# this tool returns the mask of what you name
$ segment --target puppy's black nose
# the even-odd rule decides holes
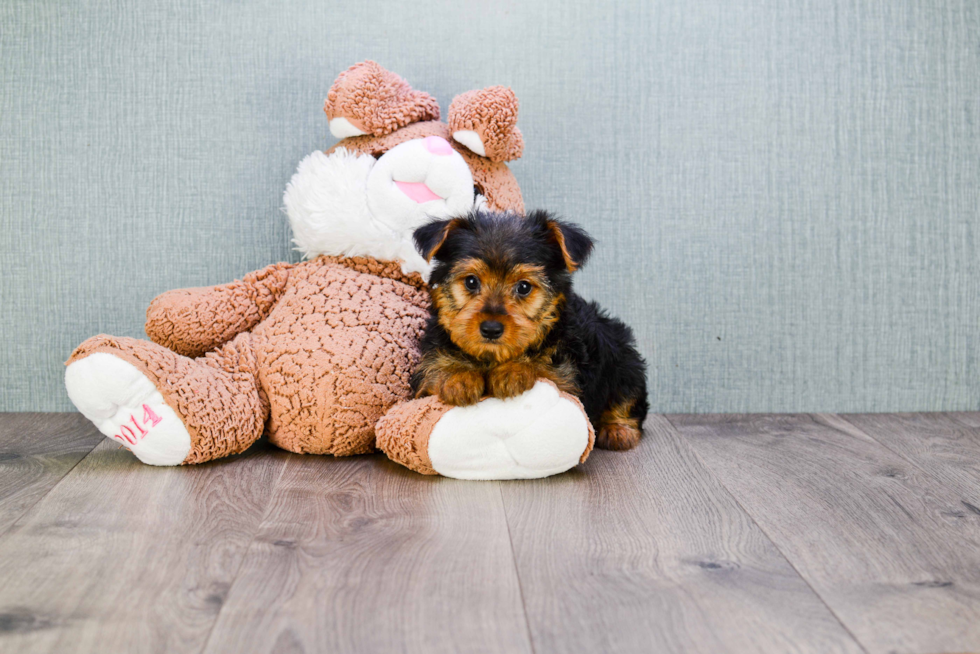
[[[480,328],[480,332],[483,337],[490,340],[494,340],[500,337],[504,331],[504,326],[499,321],[489,320],[481,323]]]

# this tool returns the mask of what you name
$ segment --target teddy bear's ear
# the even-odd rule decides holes
[[[479,90],[470,91],[459,95],[451,102],[448,122],[454,139],[474,153],[496,162],[510,161],[521,157],[524,147],[522,134],[516,125],[518,116],[518,101],[514,93],[509,87],[494,86]]]
[[[340,74],[329,91],[324,106],[332,134],[338,139],[369,134],[383,136],[412,123],[439,119],[440,113],[437,101],[427,93],[415,90],[403,79],[372,61],[367,61],[356,64]]]

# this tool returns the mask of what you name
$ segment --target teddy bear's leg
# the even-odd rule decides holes
[[[204,462],[243,451],[261,436],[269,406],[259,388],[256,358],[251,345],[251,335],[245,332],[217,350],[197,359],[185,357],[154,343],[130,338],[117,338],[103,335],[90,338],[77,348],[67,363],[66,388],[74,404],[102,433],[127,447],[144,463],[155,465],[172,465]]]
[[[433,396],[399,404],[392,408],[376,426],[377,446],[393,460],[422,474],[439,474],[453,478],[490,480],[539,478],[563,472],[585,461],[594,443],[594,431],[580,402],[548,381],[539,380],[532,389],[519,396],[505,400],[488,398],[475,405],[464,407],[449,407]]]

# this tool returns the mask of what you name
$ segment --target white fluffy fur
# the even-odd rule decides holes
[[[371,156],[352,153],[340,147],[329,156],[319,151],[314,152],[301,161],[284,194],[284,203],[294,235],[294,243],[305,258],[312,258],[321,254],[336,256],[368,256],[383,260],[403,260],[409,270],[428,274],[428,265],[413,248],[406,252],[404,236],[395,233],[372,215],[367,203],[367,179],[376,161]]]
[[[472,406],[452,408],[438,421],[430,434],[428,452],[433,468],[441,475],[458,479],[489,480],[540,478],[563,472],[577,465],[588,444],[588,424],[582,411],[569,400],[562,397],[552,385],[539,381],[532,389],[517,397],[506,399],[487,398]]]
[[[473,209],[474,199],[474,183],[470,169],[462,156],[450,148],[450,155],[433,154],[426,146],[424,139],[413,139],[392,148],[379,158],[369,176],[367,184],[368,205],[375,218],[397,232],[412,231],[434,219],[442,219],[462,215]],[[410,198],[396,186],[396,182],[424,183],[439,198],[420,203]]]
[[[365,256],[387,261],[400,261],[405,273],[418,272],[427,280],[431,266],[419,255],[412,239],[412,231],[426,220],[425,213],[431,214],[431,218],[445,217],[449,213],[458,214],[483,205],[486,200],[481,196],[461,202],[460,197],[473,197],[472,179],[467,168],[463,179],[453,185],[452,204],[440,201],[424,207],[408,200],[388,182],[387,187],[372,189],[369,180],[377,162],[369,155],[352,153],[344,148],[339,148],[329,155],[317,150],[302,160],[287,187],[283,201],[294,235],[293,242],[306,259],[320,255],[343,256]],[[375,216],[369,205],[369,196],[372,192],[375,204],[385,207],[386,216]],[[450,163],[450,157],[441,157],[435,172]],[[403,206],[403,215],[396,215],[395,208]]]

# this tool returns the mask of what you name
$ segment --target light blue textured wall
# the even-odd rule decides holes
[[[977,345],[980,334],[980,4],[972,0],[665,0],[653,2],[343,2],[52,2],[3,0],[0,20],[0,410],[65,410],[71,408],[62,386],[63,361],[78,342],[98,331],[139,337],[150,298],[169,288],[224,282],[277,260],[294,259],[279,200],[300,157],[333,144],[320,105],[338,71],[370,57],[440,98],[444,111],[455,93],[492,84],[510,84],[519,95],[526,153],[513,167],[530,207],[550,207],[585,225],[601,241],[596,258],[580,275],[579,288],[631,322],[649,359],[652,404],[659,411],[836,411],[977,409],[980,403]]]

